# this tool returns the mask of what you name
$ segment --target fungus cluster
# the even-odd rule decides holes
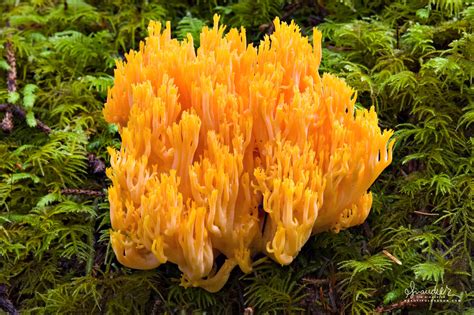
[[[252,256],[261,251],[281,264],[290,264],[312,234],[324,231],[337,231],[363,223],[369,212],[373,198],[368,189],[380,173],[391,163],[393,142],[390,138],[393,132],[380,130],[374,109],[355,109],[356,93],[341,80],[329,74],[319,75],[318,70],[321,58],[321,33],[315,29],[312,44],[301,34],[297,25],[282,23],[275,18],[275,31],[256,47],[247,44],[245,30],[231,29],[226,35],[216,15],[213,28],[204,28],[200,36],[200,47],[195,51],[192,36],[182,41],[171,38],[170,23],[163,30],[160,23],[150,22],[149,35],[137,51],[131,51],[124,62],[118,60],[115,72],[115,85],[109,92],[104,114],[107,121],[118,125],[123,144],[119,151],[110,149],[111,166],[106,173],[113,183],[109,190],[112,246],[120,263],[131,268],[152,269],[169,261],[178,265],[183,274],[182,283],[187,286],[199,286],[209,291],[217,291],[225,284],[232,269],[238,265],[244,273],[252,269]],[[215,258],[220,255],[225,256],[225,263],[217,268]]]

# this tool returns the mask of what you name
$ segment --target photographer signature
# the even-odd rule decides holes
[[[405,289],[406,299],[416,299],[420,296],[428,296],[437,300],[449,301],[445,299],[453,297],[460,300],[460,296],[453,293],[451,289],[447,285],[439,287],[437,284],[434,288],[421,290],[417,290],[416,286],[414,281],[411,281],[409,287]]]

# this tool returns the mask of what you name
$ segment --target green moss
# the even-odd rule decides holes
[[[427,310],[453,314],[471,310],[474,303],[472,245],[474,230],[473,192],[474,60],[474,6],[455,0],[346,1],[236,1],[204,0],[191,7],[187,1],[55,1],[6,1],[0,3],[0,104],[15,103],[25,110],[26,119],[16,116],[12,133],[0,132],[0,282],[7,285],[8,297],[22,313],[106,313],[110,314],[202,312],[215,313],[243,313],[245,308],[252,307],[256,313],[335,312],[358,313],[405,308],[422,313]],[[104,122],[101,112],[108,87],[112,85],[114,62],[146,36],[146,26],[150,19],[171,20],[176,37],[181,38],[189,31],[195,36],[217,11],[226,24],[247,27],[249,42],[256,42],[272,29],[271,21],[276,14],[284,20],[295,19],[307,35],[317,23],[324,35],[322,70],[342,77],[359,92],[358,106],[377,106],[381,127],[395,129],[397,140],[393,163],[373,185],[374,205],[366,224],[337,234],[323,233],[312,238],[291,266],[281,267],[268,260],[260,261],[253,272],[247,275],[234,271],[225,289],[214,295],[199,289],[179,288],[179,272],[174,265],[165,265],[154,271],[135,271],[122,267],[116,260],[109,244],[108,232],[110,225],[105,190],[109,183],[95,163],[107,162],[106,147],[120,145],[116,129]],[[420,290],[447,286],[459,301],[418,304],[418,308],[401,304],[410,285]],[[8,65],[4,45],[9,37],[14,46],[17,68],[17,92],[9,94],[7,86]],[[67,194],[66,189],[93,189],[96,194]],[[52,128],[48,135],[36,128],[36,118]],[[384,249],[401,261],[401,266],[382,253]]]

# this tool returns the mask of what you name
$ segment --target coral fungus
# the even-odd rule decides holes
[[[321,33],[315,29],[312,46],[294,23],[287,24],[275,19],[275,32],[264,39],[257,48],[246,43],[245,30],[231,29],[226,35],[216,16],[213,27],[202,29],[199,48],[195,51],[192,36],[181,42],[171,38],[170,23],[163,30],[160,23],[150,22],[149,35],[138,51],[127,53],[125,62],[119,61],[115,73],[115,85],[109,92],[104,114],[107,121],[118,125],[122,141],[120,152],[110,149],[111,166],[106,173],[113,183],[109,190],[113,248],[119,261],[130,268],[152,269],[168,261],[177,264],[183,273],[183,284],[217,291],[224,285],[232,269],[237,265],[246,273],[252,269],[252,255],[262,251],[280,264],[290,264],[311,235],[323,231],[337,231],[362,223],[369,213],[372,197],[368,189],[380,173],[391,163],[393,142],[389,140],[393,131],[381,132],[374,109],[355,109],[356,93],[340,79],[328,74],[320,77],[318,70],[321,58]],[[225,255],[226,261],[218,269],[215,262],[218,255]]]

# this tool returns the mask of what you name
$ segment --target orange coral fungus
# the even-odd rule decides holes
[[[294,23],[288,25],[275,19],[275,32],[263,40],[257,48],[246,43],[245,30],[231,29],[226,35],[216,15],[213,28],[202,29],[199,49],[195,51],[191,35],[182,42],[171,38],[170,23],[163,30],[160,23],[150,22],[149,35],[138,51],[131,51],[124,62],[118,61],[115,73],[115,85],[109,92],[104,114],[107,121],[118,125],[122,140],[121,151],[110,150],[112,167],[106,171],[113,184],[109,190],[113,248],[119,261],[130,268],[151,269],[169,261],[178,265],[183,274],[183,284],[217,292],[224,284],[235,265],[248,273],[252,267],[252,256],[261,251],[281,264],[290,264],[312,234],[324,231],[338,231],[361,223],[366,219],[373,199],[368,189],[380,173],[391,163],[393,142],[389,140],[393,131],[380,131],[375,110],[355,109],[356,94],[344,81],[326,73],[320,78],[318,71],[321,58],[321,33],[315,29],[312,46]],[[217,270],[215,263],[217,255],[225,255],[225,263]]]

